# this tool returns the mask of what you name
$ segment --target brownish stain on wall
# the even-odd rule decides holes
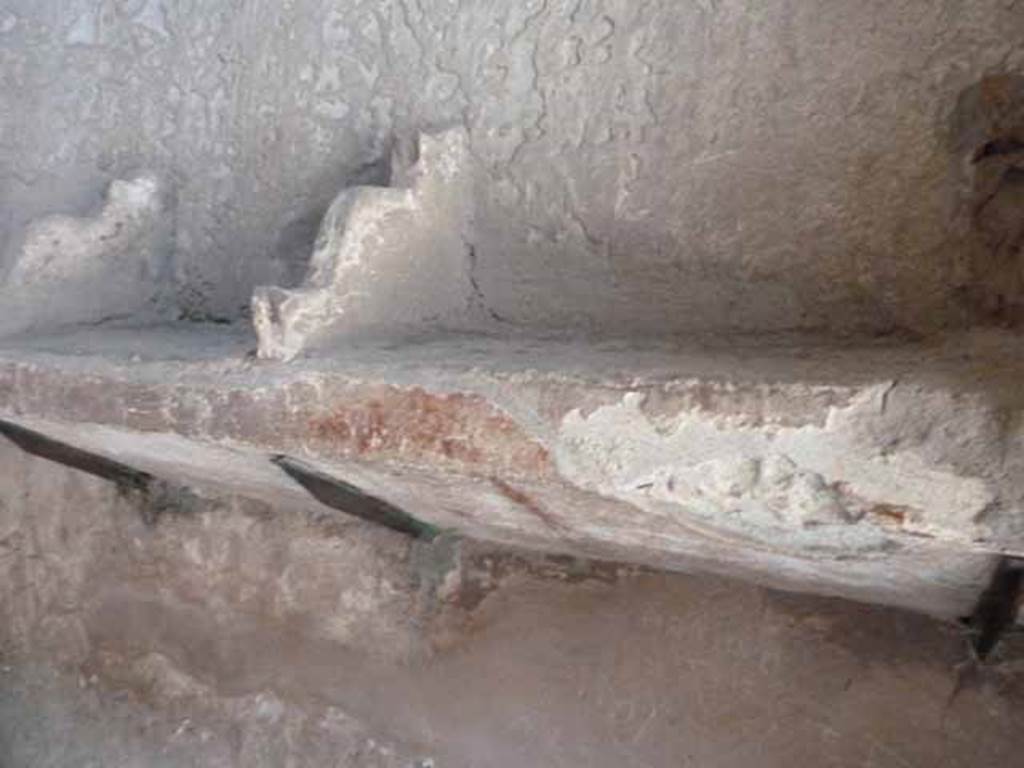
[[[551,464],[548,450],[528,436],[517,423],[479,396],[456,393],[438,394],[415,388],[380,387],[371,393],[361,392],[359,399],[329,408],[326,412],[311,417],[308,422],[308,434],[322,447],[350,456],[392,457],[410,461],[442,462],[475,472],[488,473],[495,472],[542,476],[550,474]]]

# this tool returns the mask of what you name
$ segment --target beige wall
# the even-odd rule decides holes
[[[999,664],[950,701],[964,644],[955,628],[904,613],[832,600],[797,597],[712,578],[648,573],[557,559],[517,556],[468,544],[410,545],[405,538],[360,524],[309,523],[301,513],[241,499],[211,499],[179,517],[167,509],[154,528],[107,482],[27,456],[0,443],[0,762],[5,766],[114,764],[258,766],[536,766],[744,768],[748,766],[1012,766],[1024,745],[1020,680]],[[1008,644],[1010,658],[1024,650]]]

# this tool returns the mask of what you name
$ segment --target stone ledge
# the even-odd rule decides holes
[[[945,616],[966,614],[997,554],[1024,552],[1021,364],[1024,342],[1008,334],[978,333],[927,344],[826,345],[806,338],[714,339],[683,346],[610,342],[585,344],[559,339],[513,341],[471,336],[347,343],[327,356],[284,364],[256,360],[249,332],[186,326],[148,329],[88,329],[24,342],[8,339],[0,349],[0,418],[162,477],[265,494],[270,500],[319,506],[272,458],[287,455],[436,527],[501,542],[679,570],[699,569],[757,579],[765,583],[905,606]]]

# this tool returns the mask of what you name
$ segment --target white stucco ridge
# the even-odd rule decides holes
[[[472,215],[468,137],[463,129],[453,129],[438,134],[420,136],[416,161],[410,162],[399,151],[394,157],[391,187],[355,187],[342,190],[328,210],[321,225],[306,279],[299,288],[257,287],[252,302],[252,314],[259,341],[259,357],[290,359],[309,347],[332,338],[361,333],[425,327],[467,328],[487,322],[473,281],[474,255],[470,232]]]
[[[5,308],[0,319],[0,335],[29,330],[37,331],[84,323],[95,324],[122,317],[143,318],[160,315],[167,305],[163,300],[170,256],[170,220],[160,181],[152,173],[143,173],[133,178],[111,182],[101,209],[90,216],[51,215],[31,223],[17,258],[0,283],[0,304]]]

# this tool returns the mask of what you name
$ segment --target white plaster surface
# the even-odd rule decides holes
[[[165,288],[171,243],[168,213],[162,198],[159,180],[150,174],[127,180],[116,180],[110,185],[103,207],[92,216],[80,217],[57,215],[41,218],[29,226],[21,249],[7,273],[0,278],[0,333],[50,330],[64,325],[91,324],[129,317],[151,318],[161,315],[161,290]]]
[[[82,214],[94,207],[109,182],[148,167],[170,181],[178,205],[173,222],[175,299],[190,318],[235,318],[247,312],[254,285],[298,286],[305,276],[319,224],[338,192],[349,186],[386,184],[397,139],[458,126],[467,133],[471,155],[478,287],[488,309],[514,326],[645,334],[708,330],[932,328],[960,322],[965,265],[977,245],[960,206],[966,150],[951,139],[951,120],[960,95],[986,75],[1024,71],[1024,13],[1007,0],[859,2],[840,0],[541,0],[456,3],[445,0],[3,0],[0,20],[0,272],[17,258],[29,222],[53,213]]]
[[[450,130],[438,135],[424,135],[416,142],[414,159],[397,158],[392,171],[393,187],[357,187],[343,190],[332,204],[321,225],[307,277],[297,289],[265,287],[257,289],[252,303],[260,357],[290,359],[307,347],[347,334],[378,331],[424,330],[429,327],[470,328],[483,326],[487,321],[474,275],[476,259],[471,241],[472,209],[468,139],[464,131]]]

